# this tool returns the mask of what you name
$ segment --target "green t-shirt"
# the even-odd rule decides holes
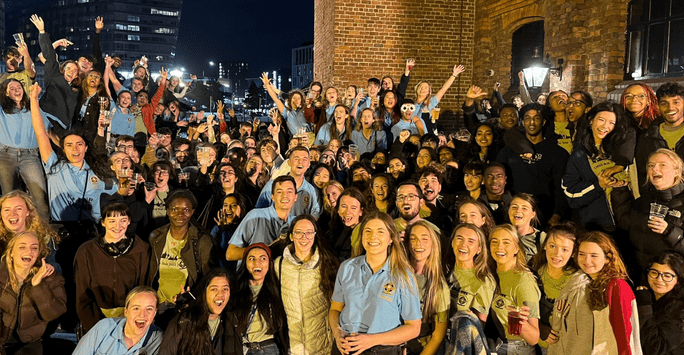
[[[681,124],[677,127],[672,128],[668,127],[664,124],[660,124],[659,129],[661,135],[667,144],[669,149],[674,150],[677,143],[684,135],[684,124]]]
[[[563,275],[559,279],[555,279],[550,276],[547,272],[547,266],[545,265],[540,269],[539,273],[542,282],[544,286],[544,290],[546,297],[552,300],[557,299],[561,291],[574,274],[572,271],[564,271]]]
[[[554,122],[554,132],[560,136],[557,141],[559,146],[565,149],[568,153],[572,153],[572,137],[570,136],[570,132],[567,126],[569,122]]]
[[[507,306],[514,306],[518,307],[527,306],[530,308],[530,318],[539,318],[539,301],[541,297],[541,293],[532,274],[528,272],[523,272],[515,270],[509,271],[497,271],[500,283],[500,289],[499,293],[495,294],[492,306],[495,313],[505,330],[507,339],[512,340],[524,340],[519,336],[513,336],[508,333],[508,313]]]
[[[476,277],[475,268],[469,269],[463,269],[456,267],[450,277],[453,284],[456,279],[461,286],[455,306],[457,311],[465,311],[472,309],[481,314],[488,314],[491,306],[496,285],[493,279],[487,278],[483,282]]]
[[[168,194],[168,190],[163,192],[157,192],[153,201],[153,205],[152,218],[162,218],[166,216],[166,209],[165,200]]]
[[[186,282],[188,275],[187,267],[181,259],[181,251],[185,245],[188,239],[177,240],[172,237],[169,230],[166,236],[166,241],[160,258],[159,275],[159,287],[158,294],[160,303],[169,302],[173,302],[173,297],[180,293],[181,289],[185,287]]]
[[[446,322],[449,308],[450,304],[449,289],[448,285],[445,282],[442,286],[442,290],[438,293],[436,309],[435,322]],[[419,290],[421,305],[421,310],[423,310],[424,306],[425,295],[427,291],[426,286],[427,279],[424,274],[418,275],[416,273],[416,277]],[[441,316],[440,313],[444,313]]]

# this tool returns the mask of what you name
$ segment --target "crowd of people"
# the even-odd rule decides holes
[[[58,63],[55,48],[71,44],[65,40],[52,41],[41,18],[33,14],[45,67],[45,85],[36,84],[29,48],[22,42],[4,52],[7,71],[0,79],[0,230],[1,338],[5,354],[39,354],[56,327],[79,335],[74,354],[490,354],[684,354],[684,247],[684,161],[684,86],[669,82],[656,89],[640,83],[627,86],[619,102],[596,102],[586,91],[554,91],[531,99],[520,72],[520,92],[507,103],[495,84],[491,97],[480,86],[469,87],[462,109],[464,129],[451,133],[439,132],[439,103],[464,67],[456,64],[437,92],[424,80],[407,93],[416,61],[410,58],[397,85],[391,76],[368,79],[365,87],[338,88],[314,82],[304,91],[279,92],[265,72],[260,79],[276,106],[269,114],[272,122],[238,122],[234,111],[219,102],[216,116],[193,111],[181,100],[193,87],[162,70],[155,82],[142,57],[129,84],[118,72],[122,59],[102,55],[99,48],[102,18],[95,20],[94,54]]]

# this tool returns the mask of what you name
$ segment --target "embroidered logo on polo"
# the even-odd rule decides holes
[[[310,199],[311,198],[307,195],[308,196],[304,196],[303,201],[304,201],[304,205],[307,205],[308,206]]]
[[[396,287],[393,282],[389,281],[388,281],[383,285],[382,292],[379,296],[380,297],[386,300],[391,302],[393,301],[393,297],[396,290]]]
[[[499,309],[504,309],[505,307],[505,295],[499,294],[495,297],[496,299],[494,303],[494,306]]]

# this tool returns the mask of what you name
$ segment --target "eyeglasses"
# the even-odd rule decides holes
[[[168,176],[169,174],[169,172],[165,170],[158,170],[154,172],[156,176],[157,175],[164,176]]]
[[[670,273],[662,273],[654,269],[649,269],[648,274],[649,278],[656,280],[662,277],[663,281],[668,283],[672,282],[675,278],[676,276]]]
[[[583,105],[587,106],[588,105],[584,102],[580,100],[581,101],[568,101],[567,104],[568,106],[581,107],[579,106]]]
[[[232,175],[236,175],[234,171],[221,171],[219,174],[220,177],[223,177]]]
[[[409,201],[408,202],[416,200],[419,196],[415,194],[409,194],[407,195],[400,195],[396,197],[397,201],[401,202],[405,201]]]
[[[122,145],[118,145],[117,148],[120,151],[124,151],[132,149],[134,149],[134,145],[130,145],[120,144]]]
[[[313,231],[305,231],[307,232],[301,231],[293,231],[292,233],[295,238],[298,239],[306,238],[306,239],[310,240],[314,239],[316,233]]]
[[[415,110],[415,105],[413,104],[404,104],[401,106],[401,110],[402,112],[413,111]]]
[[[623,96],[626,102],[627,100],[631,101],[635,99],[635,98],[641,101],[645,100],[647,97],[647,95],[645,94],[634,95],[632,94],[627,94]]]
[[[119,164],[125,163],[123,162],[130,163],[131,161],[131,160],[127,158],[119,158],[121,159],[116,159],[115,158],[114,163]]]

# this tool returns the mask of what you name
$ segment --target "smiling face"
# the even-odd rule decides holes
[[[399,210],[400,217],[407,221],[411,221],[418,216],[422,202],[416,189],[414,185],[403,185],[398,188],[397,193],[396,201],[396,205]]]
[[[614,130],[616,123],[616,116],[613,112],[603,111],[598,113],[597,113],[590,123],[592,132],[594,138],[595,144],[600,144],[607,136],[609,134]]]
[[[471,203],[465,203],[460,206],[459,211],[459,215],[458,213],[460,223],[470,223],[475,225],[481,228],[486,222],[485,216],[481,212],[477,206]]]
[[[76,135],[70,135],[65,137],[63,143],[63,149],[65,154],[67,158],[71,164],[79,167],[83,164],[87,147],[85,141],[80,136]]]
[[[27,227],[27,220],[30,212],[23,198],[16,196],[14,197],[8,198],[2,203],[1,210],[2,221],[5,228],[10,232],[17,233],[24,231]]]
[[[78,59],[78,66],[82,74],[83,73],[89,73],[92,69],[94,64],[84,57],[82,57]]]
[[[287,210],[291,209],[295,202],[297,198],[296,192],[296,188],[291,181],[285,181],[278,183],[274,183],[273,188],[273,192],[271,196],[275,206],[276,210]]]
[[[479,254],[482,250],[477,233],[473,230],[469,228],[459,228],[455,233],[452,243],[452,248],[458,264],[465,269],[469,269],[474,267],[474,260],[477,254]]]
[[[392,92],[387,92],[384,97],[383,103],[387,111],[391,111],[391,110],[396,104],[396,97],[394,93]]]
[[[578,263],[581,269],[593,279],[595,279],[608,261],[604,252],[597,243],[589,242],[584,242],[580,244],[578,252]]]
[[[149,98],[147,93],[139,93],[137,96],[137,105],[140,107],[146,106],[149,102]]]
[[[219,276],[212,279],[206,289],[206,301],[211,315],[220,315],[225,308],[230,298],[230,287],[228,279],[222,276]]]
[[[480,189],[483,183],[484,177],[482,174],[478,174],[473,171],[464,171],[464,183],[467,191],[474,191]]]
[[[326,189],[325,193],[327,197],[330,202],[332,208],[335,208],[337,204],[338,199],[342,192],[337,186],[331,185]]]
[[[320,167],[314,172],[313,179],[314,184],[321,190],[326,182],[330,181],[330,176],[329,172],[326,168],[322,167]]]
[[[382,89],[385,90],[392,90],[394,85],[393,84],[392,79],[388,77],[382,79]]]
[[[389,181],[384,177],[380,176],[373,179],[372,185],[371,187],[373,196],[376,201],[384,201],[388,198],[389,194]]]
[[[365,250],[368,255],[379,256],[388,256],[388,247],[391,245],[392,241],[390,232],[385,223],[379,219],[372,219],[366,223],[363,230],[361,231],[362,235],[362,243]]]
[[[430,154],[430,151],[426,149],[421,149],[418,153],[417,157],[416,158],[416,164],[418,168],[423,168],[427,166],[432,162],[432,158]]]
[[[129,108],[131,105],[132,101],[132,97],[130,93],[128,92],[122,92],[118,97],[119,102],[119,106],[123,108]]]
[[[559,234],[550,235],[546,244],[545,251],[548,265],[556,269],[561,269],[565,267],[572,256],[574,248],[574,241],[571,239]]]
[[[344,125],[348,117],[348,115],[346,109],[342,106],[337,106],[334,111],[334,115],[335,121],[338,126],[340,126]]]
[[[86,79],[87,84],[89,88],[97,88],[100,84],[101,80],[101,76],[99,73],[91,71],[87,76]]]
[[[234,222],[233,221],[241,215],[241,209],[238,202],[237,198],[233,196],[229,196],[224,199],[222,210],[229,224]]]
[[[365,110],[362,112],[361,119],[362,127],[365,129],[371,129],[375,119],[372,111],[370,110]]]
[[[536,216],[536,213],[533,208],[531,204],[527,201],[523,199],[516,197],[511,201],[508,214],[512,225],[517,228],[526,227],[531,225],[532,221]]]
[[[338,94],[337,89],[333,88],[328,88],[326,91],[325,95],[326,99],[330,105],[334,105],[337,102],[338,98]]]
[[[541,112],[532,109],[525,112],[522,123],[527,135],[534,137],[538,136],[541,132],[544,121],[542,118]]]
[[[499,229],[493,232],[491,236],[490,246],[491,254],[497,264],[497,268],[501,268],[507,270],[511,269],[516,264],[516,256],[519,251],[518,242],[508,231]]]
[[[20,82],[12,80],[13,81],[10,81],[8,85],[6,94],[8,98],[16,103],[19,103],[22,99],[24,95],[24,92],[22,84]]]
[[[292,95],[290,104],[293,109],[297,109],[301,107],[302,105],[302,96],[298,93],[296,93]]]
[[[419,185],[423,192],[424,198],[426,201],[431,203],[436,200],[440,193],[442,187],[438,177],[430,173],[429,175],[421,177],[419,181]]]
[[[559,92],[552,93],[554,94],[550,97],[548,102],[551,109],[555,112],[565,112],[566,108],[566,104],[568,99],[568,95],[561,91],[557,91]]]
[[[417,89],[417,93],[418,97],[424,97],[430,94],[431,90],[430,85],[426,82],[424,82],[420,84]]]
[[[133,78],[131,82],[131,89],[136,93],[142,90],[144,86],[143,85],[142,80],[141,80],[138,78]]]
[[[353,227],[357,225],[360,221],[361,216],[363,215],[363,211],[360,202],[356,199],[347,195],[341,196],[338,203],[339,205],[338,213],[341,219],[345,226],[349,227]]]
[[[664,119],[666,123],[672,126],[678,126],[684,122],[684,99],[680,96],[664,96],[659,99],[659,110],[661,115]]]
[[[314,245],[316,234],[315,226],[310,221],[306,219],[302,219],[297,222],[293,228],[293,231],[290,237],[293,242],[295,249],[297,255],[310,255],[311,250]]]
[[[516,109],[512,107],[507,107],[502,109],[500,113],[499,122],[504,129],[508,130],[518,125],[518,117]]]
[[[492,129],[490,127],[483,125],[478,128],[476,132],[475,140],[478,146],[483,148],[491,146],[494,138]]]
[[[405,166],[400,159],[391,159],[388,164],[388,171],[395,179],[398,178],[401,173],[405,171]]]
[[[15,269],[28,269],[34,266],[38,259],[40,252],[39,242],[35,235],[28,233],[15,237],[16,239],[15,244],[10,254],[13,265]]]
[[[234,189],[237,179],[236,174],[232,166],[223,166],[219,173],[219,179],[224,190],[225,191],[231,191]]]
[[[650,287],[658,299],[672,290],[678,282],[678,279],[675,272],[671,269],[669,265],[663,264],[653,263],[650,268],[648,275],[648,282]],[[664,278],[673,278],[669,282],[665,281]],[[659,274],[664,274],[662,276]]]
[[[157,166],[153,172],[154,176],[154,181],[158,187],[164,188],[168,185],[169,177],[169,171],[165,168],[161,166]]]
[[[632,113],[636,117],[642,116],[645,111],[648,107],[649,102],[647,93],[642,86],[638,85],[634,85],[627,88],[624,93],[624,101],[626,110]]]
[[[133,336],[137,338],[142,338],[152,323],[156,314],[157,308],[157,299],[155,295],[148,292],[141,292],[132,297],[129,301],[128,305],[124,311],[124,315],[126,319],[126,323],[124,331],[127,336]]]
[[[74,63],[69,63],[64,66],[64,70],[63,75],[65,80],[69,83],[71,83],[78,76],[79,70],[78,66]]]
[[[287,163],[291,166],[291,171],[290,175],[294,177],[303,176],[308,169],[310,165],[310,160],[309,155],[306,151],[300,150],[293,151]]]
[[[191,202],[185,198],[176,198],[169,204],[169,208],[167,212],[170,222],[173,227],[182,228],[187,226],[194,212],[194,209]]]
[[[421,225],[418,225],[411,228],[411,233],[409,237],[410,245],[410,250],[412,258],[416,261],[426,261],[429,256],[432,252],[433,245],[429,230],[425,227]]]
[[[268,255],[266,251],[260,248],[254,248],[250,250],[245,262],[247,270],[251,274],[252,278],[249,283],[253,285],[258,285],[262,284],[269,270],[269,259]]]
[[[102,223],[106,231],[105,237],[104,237],[107,243],[115,243],[126,237],[126,231],[130,223],[130,218],[126,215],[114,214],[116,215],[108,216],[103,218]]]
[[[671,158],[664,154],[653,154],[649,159],[647,165],[647,178],[656,189],[661,191],[668,189],[677,184],[682,172],[676,169],[674,163]]]

